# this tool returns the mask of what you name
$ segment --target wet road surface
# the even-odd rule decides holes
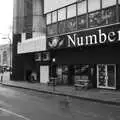
[[[54,95],[49,94],[45,94],[38,92],[31,91],[22,89],[5,87],[1,85],[0,86],[0,120],[120,120],[120,106],[112,105],[105,104],[88,101],[83,100],[73,99],[69,97],[65,97]]]

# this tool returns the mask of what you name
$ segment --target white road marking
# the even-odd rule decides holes
[[[22,115],[16,113],[3,108],[0,108],[1,111],[6,112],[12,115],[16,116],[25,120],[31,120],[29,118],[25,117]]]

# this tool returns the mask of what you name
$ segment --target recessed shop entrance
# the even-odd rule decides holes
[[[114,64],[98,64],[97,67],[97,87],[100,88],[117,89],[116,88],[116,65]]]

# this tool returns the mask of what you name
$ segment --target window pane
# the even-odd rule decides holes
[[[73,18],[68,20],[67,20],[66,24],[66,28],[67,32],[70,32],[76,30],[76,17]]]
[[[80,15],[86,13],[87,10],[86,5],[86,1],[85,1],[78,3],[78,15]]]
[[[72,5],[67,7],[67,18],[70,18],[76,16],[76,4]]]
[[[88,12],[94,11],[100,9],[100,0],[88,0]]]
[[[81,15],[83,16],[78,16],[77,20],[78,18],[78,29],[81,29],[86,28],[86,22],[87,24],[86,15]]]
[[[58,10],[58,21],[60,21],[66,19],[66,8],[65,8]]]
[[[56,35],[57,33],[57,24],[54,24],[47,26],[47,34],[48,36],[52,35]]]
[[[99,11],[92,13],[89,14],[89,27],[93,27],[101,25],[101,12]]]
[[[116,7],[113,7],[109,8],[102,10],[102,24],[106,24],[115,23],[116,21]]]
[[[65,24],[66,21],[61,21],[60,23],[59,21],[58,28],[59,33],[65,33],[66,29]]]
[[[120,0],[118,0],[119,5],[120,4]]]
[[[48,15],[47,13],[46,22],[47,24],[51,24],[51,13],[49,13]]]
[[[116,0],[102,0],[102,8],[103,8],[115,5],[116,4]]]
[[[57,22],[57,11],[53,11],[55,12],[52,12],[52,23]]]

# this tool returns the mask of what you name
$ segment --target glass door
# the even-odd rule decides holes
[[[115,89],[116,87],[116,65],[112,64],[98,64],[97,67],[97,87],[100,88],[104,88]]]
[[[107,87],[113,89],[117,88],[116,87],[116,65],[110,64],[108,65],[107,66]]]

